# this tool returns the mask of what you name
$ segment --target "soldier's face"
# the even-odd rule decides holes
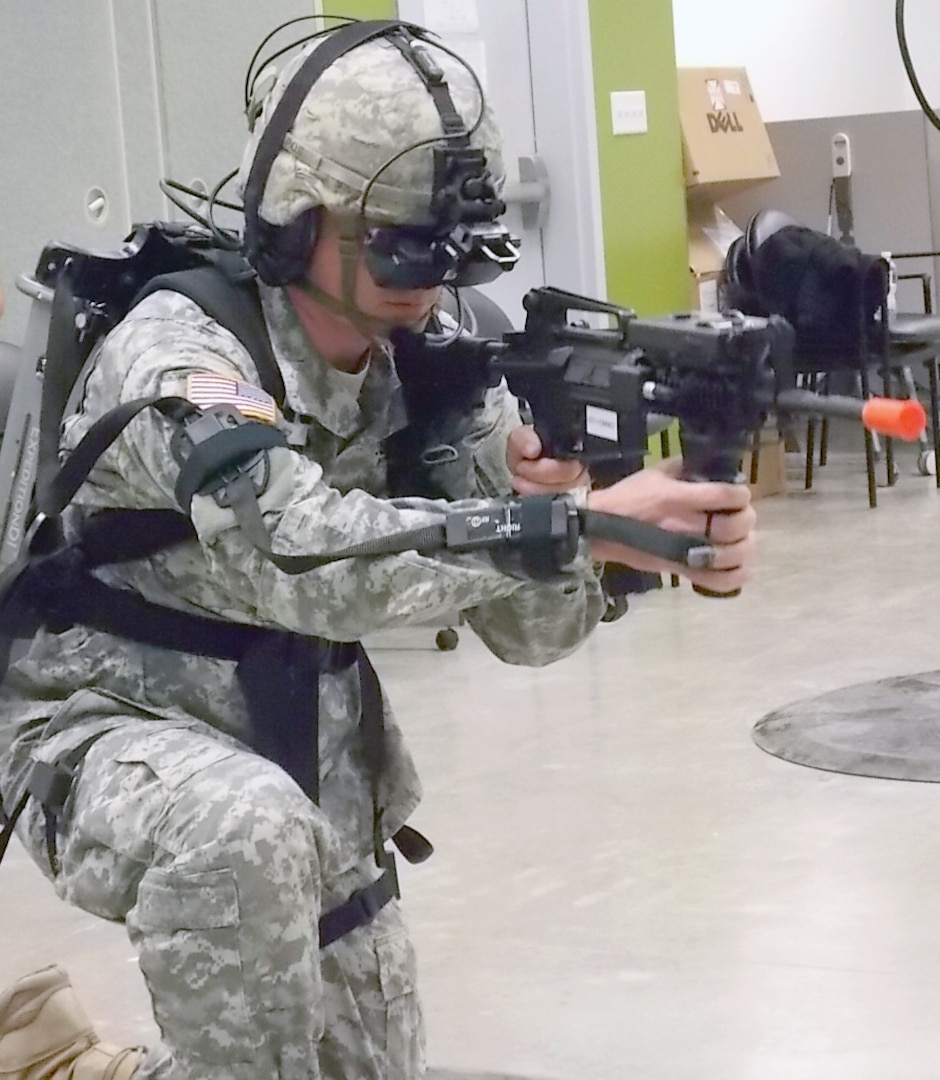
[[[353,278],[353,297],[345,296],[343,258],[341,247],[341,227],[339,221],[330,213],[322,213],[318,235],[311,260],[308,276],[312,283],[342,303],[347,304],[351,302],[360,313],[390,328],[402,326],[413,327],[423,324],[440,297],[441,287],[409,289],[396,289],[379,286],[373,279],[365,263],[361,250],[356,250]]]

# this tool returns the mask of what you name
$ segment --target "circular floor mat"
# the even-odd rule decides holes
[[[428,1080],[535,1080],[535,1078],[527,1078],[515,1074],[511,1076],[507,1074],[482,1073],[444,1070],[429,1068],[426,1075]]]
[[[754,742],[768,753],[791,762],[829,771],[898,780],[940,782],[940,670],[855,685],[793,703],[768,713],[753,727]]]

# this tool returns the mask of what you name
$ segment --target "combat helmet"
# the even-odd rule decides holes
[[[261,72],[249,110],[252,132],[238,176],[246,211],[246,252],[264,280],[276,285],[300,277],[315,240],[316,214],[321,208],[362,223],[363,228],[406,226],[444,229],[454,224],[442,220],[442,205],[455,205],[442,170],[442,149],[451,160],[474,155],[482,164],[484,210],[475,212],[478,221],[493,221],[505,208],[497,197],[505,177],[498,127],[475,74],[465,63],[434,43],[426,30],[403,23],[361,23],[348,26],[312,41],[278,73]],[[341,35],[381,28],[361,42],[336,46]],[[320,69],[307,89],[302,80],[316,64],[320,56]],[[292,265],[270,267],[270,252]]]

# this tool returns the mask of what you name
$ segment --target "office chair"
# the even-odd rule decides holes
[[[940,389],[938,385],[938,360],[940,356],[940,318],[934,315],[933,286],[932,274],[925,272],[898,273],[898,280],[915,280],[920,281],[922,312],[894,312],[889,315],[892,345],[907,361],[906,371],[910,373],[913,362],[924,362],[929,377],[930,427],[931,436],[928,450],[926,440],[922,440],[922,449],[918,459],[919,469],[923,475],[935,475],[936,485],[940,489],[940,472],[937,467],[940,456]],[[940,251],[893,253],[892,257],[896,262],[909,259],[940,257]]]
[[[801,224],[779,210],[760,210],[730,247],[724,264],[728,285],[728,306],[756,315],[782,314],[794,327],[796,343],[793,361],[795,372],[815,391],[821,384],[824,393],[834,379],[851,376],[866,399],[869,395],[872,372],[883,380],[885,396],[892,396],[894,377],[898,374],[910,394],[914,384],[908,368],[913,359],[926,359],[922,338],[926,327],[922,318],[916,328],[912,319],[889,318],[887,307],[888,265],[880,255],[872,256]],[[867,428],[864,433],[870,507],[878,505],[875,465],[878,444]],[[816,421],[811,419],[807,428],[805,488],[812,487]],[[892,440],[885,440],[885,459],[889,485],[895,482]],[[825,463],[828,428],[824,420],[820,464]],[[940,321],[930,330],[934,340],[940,341]]]

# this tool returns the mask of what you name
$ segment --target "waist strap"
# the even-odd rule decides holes
[[[356,643],[338,643],[273,628],[234,623],[156,604],[129,590],[108,586],[90,573],[76,570],[53,591],[48,580],[44,582],[45,620],[52,630],[78,623],[144,644],[223,659],[240,661],[262,641],[303,639],[316,643],[319,671],[336,672],[349,668],[356,659]]]
[[[321,916],[319,920],[319,942],[321,950],[349,932],[370,922],[387,903],[400,896],[394,858],[390,853],[385,853],[386,868],[380,877],[369,885],[355,892],[342,904]]]

